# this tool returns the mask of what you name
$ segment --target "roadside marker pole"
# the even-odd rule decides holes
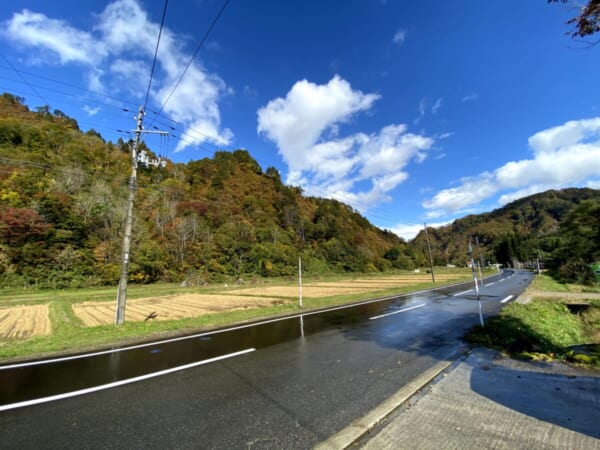
[[[472,273],[475,289],[477,296],[478,308],[480,323],[483,329],[484,323],[482,312],[482,307],[480,299],[479,289],[478,285],[477,274],[475,267],[475,261],[474,263],[473,255],[471,239],[469,239],[468,248],[468,253],[470,258]]]
[[[302,294],[302,265],[301,258],[299,255],[299,307],[301,308],[303,307]]]

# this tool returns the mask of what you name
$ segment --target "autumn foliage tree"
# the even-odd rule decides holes
[[[166,167],[139,167],[137,198],[134,213],[130,268],[130,282],[148,283],[161,280],[194,283],[259,275],[282,276],[297,273],[298,256],[302,254],[304,270],[309,272],[386,270],[393,265],[384,255],[392,247],[404,248],[407,244],[396,236],[379,230],[352,208],[332,200],[303,197],[301,188],[285,185],[276,169],[270,167],[264,172],[247,150],[218,151],[211,157],[181,165],[168,161]],[[107,142],[94,129],[83,133],[75,121],[62,112],[45,105],[30,111],[22,98],[0,94],[0,286],[23,286],[60,287],[115,283],[118,279],[130,152],[130,143],[120,140],[115,143]],[[140,147],[152,154],[143,142]]]
[[[569,20],[565,23],[576,26],[574,30],[566,33],[574,38],[579,37],[584,38],[592,35],[600,31],[600,0],[588,0],[588,3],[579,7],[579,14]],[[569,0],[548,0],[549,3],[568,3]]]

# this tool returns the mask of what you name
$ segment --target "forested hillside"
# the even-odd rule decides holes
[[[414,258],[408,245],[395,235],[378,229],[350,207],[337,201],[305,197],[299,188],[284,186],[276,169],[263,170],[246,150],[217,151],[213,157],[182,164],[167,163],[166,167],[143,167],[138,172],[130,271],[130,281],[144,283],[162,280],[200,282],[218,279],[230,279],[255,274],[267,276],[290,275],[297,271],[298,256],[302,254],[304,270],[314,273],[333,271],[382,271],[393,267],[414,268]],[[129,172],[130,144],[121,140],[116,143],[106,142],[96,131],[81,132],[76,121],[46,106],[31,112],[19,98],[5,93],[0,99],[0,285],[55,287],[116,283],[119,277],[122,235]]]
[[[392,233],[375,228],[354,209],[337,201],[303,196],[300,188],[284,185],[276,168],[262,169],[246,150],[217,151],[213,157],[182,164],[169,163],[164,167],[139,167],[131,251],[130,280],[145,283],[163,280],[196,283],[256,275],[267,276],[293,275],[297,270],[298,256],[302,254],[304,270],[310,273],[355,271],[372,272],[394,268],[407,269],[428,265],[427,247],[423,231],[409,245]],[[120,273],[122,235],[130,160],[130,143],[120,140],[116,143],[106,142],[96,131],[81,132],[76,121],[46,106],[30,111],[19,98],[6,93],[0,97],[0,286],[35,286],[48,287],[81,286],[116,283]],[[466,265],[468,240],[472,237],[477,260],[480,254],[475,239],[479,241],[482,261],[510,266],[532,263],[539,256],[545,266],[564,279],[590,279],[589,264],[600,259],[600,191],[592,189],[569,189],[547,192],[520,199],[490,213],[468,216],[442,228],[428,230],[435,265]]]
[[[551,190],[517,200],[489,213],[467,216],[447,226],[428,230],[434,262],[438,265],[453,264],[465,265],[467,261],[467,249],[469,238],[472,240],[475,260],[479,258],[478,240],[483,260],[487,263],[499,263],[509,267],[537,264],[537,258],[559,278],[567,280],[592,281],[590,263],[600,260],[600,190],[571,188],[562,190]],[[424,260],[426,253],[425,233],[421,231],[411,244],[419,260]]]

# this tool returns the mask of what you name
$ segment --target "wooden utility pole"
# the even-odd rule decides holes
[[[129,189],[128,200],[125,218],[125,225],[122,248],[122,263],[120,280],[118,285],[115,324],[119,325],[124,322],[125,314],[126,300],[128,277],[128,269],[130,258],[130,249],[133,215],[133,207],[134,203],[137,179],[137,169],[140,156],[138,150],[142,133],[152,133],[164,135],[169,134],[164,131],[147,131],[143,129],[144,106],[140,106],[137,117],[137,126],[135,130],[135,137],[131,151],[131,174],[129,180]],[[144,162],[155,165],[160,165],[160,162],[150,161],[144,153]]]
[[[476,236],[476,244],[478,249],[479,263],[479,272],[480,282],[483,287],[483,279],[482,272],[484,269],[484,263],[483,259],[479,242],[478,236]]]

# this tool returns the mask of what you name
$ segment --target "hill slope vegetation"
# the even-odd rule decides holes
[[[429,264],[424,232],[408,244],[391,232],[376,228],[349,206],[334,200],[303,196],[301,188],[284,185],[277,170],[271,166],[264,171],[246,150],[216,151],[212,157],[181,164],[168,161],[165,167],[139,167],[130,264],[131,282],[182,281],[192,284],[251,276],[285,276],[295,274],[300,255],[307,273],[344,272],[373,272],[394,269],[411,269]],[[45,105],[31,112],[19,97],[4,93],[0,98],[0,286],[73,287],[116,283],[120,273],[122,232],[127,196],[131,142],[107,142],[94,129],[82,133],[76,121]],[[562,279],[592,282],[590,263],[600,259],[600,190],[575,188],[543,193],[520,199],[490,213],[466,216],[445,227],[428,230],[435,265],[466,265],[468,239],[478,239],[481,251],[475,246],[475,256],[486,264],[498,262],[506,266],[531,265],[538,257]],[[143,142],[140,148],[153,156]]]
[[[539,258],[543,267],[549,269],[559,280],[589,283],[594,282],[590,264],[600,259],[600,190],[585,188],[571,188],[560,190],[552,190],[519,199],[489,213],[467,216],[443,227],[428,230],[435,265],[453,264],[466,265],[468,241],[471,240],[475,259],[480,259],[485,263],[499,263],[507,267],[535,267]],[[410,243],[419,261],[423,261],[426,254],[426,239],[423,231]]]
[[[299,254],[303,259],[303,267],[307,272],[382,271],[397,266],[411,268],[414,263],[406,243],[392,233],[378,229],[350,207],[337,201],[303,196],[300,188],[285,186],[275,168],[264,171],[245,149],[231,152],[217,151],[213,157],[182,164],[167,163],[165,168],[141,167],[138,174],[130,270],[130,281],[147,283],[159,280],[186,281],[192,283],[251,275],[278,276],[296,274]],[[59,111],[51,112],[47,105],[31,112],[18,97],[5,93],[0,99],[0,285],[56,287],[115,283],[119,276],[123,225],[129,170],[130,142],[106,142],[96,131],[81,132],[76,122]],[[142,143],[143,150],[153,153]]]

